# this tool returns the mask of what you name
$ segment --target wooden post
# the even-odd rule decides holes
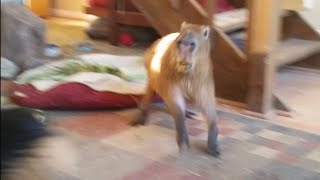
[[[279,37],[281,5],[282,5],[281,0],[249,0],[248,3],[249,14],[248,37],[247,50],[249,66],[249,88],[247,96],[247,101],[249,110],[266,114],[272,112],[272,99],[273,83],[275,79],[276,67],[272,57],[273,56],[272,51],[276,48]]]
[[[119,34],[120,29],[118,24],[117,21],[116,10],[117,12],[117,0],[110,0],[109,3],[108,11],[110,12],[110,25],[108,29],[108,34],[109,40],[112,45],[118,45],[119,36],[120,32]]]
[[[25,0],[24,3],[32,12],[43,18],[45,18],[49,16],[50,14],[50,1],[48,0]]]

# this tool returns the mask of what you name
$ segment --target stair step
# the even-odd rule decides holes
[[[213,20],[213,24],[221,29],[225,32],[230,32],[238,29],[245,28],[248,20],[248,10],[244,8],[240,8],[242,9],[237,9],[220,13],[214,14]]]
[[[249,16],[248,18],[249,13],[247,8],[238,8],[240,9],[236,9],[223,12],[214,14],[213,17],[213,25],[219,28],[225,32],[230,32],[245,28],[247,27],[248,21]],[[285,10],[282,10],[281,16],[284,17],[288,15],[289,15],[289,11]]]
[[[320,41],[314,41],[299,39],[290,39],[280,42],[279,47],[273,54],[274,62],[276,62],[276,65],[281,66],[288,64],[290,64],[308,57],[317,53],[320,53]]]

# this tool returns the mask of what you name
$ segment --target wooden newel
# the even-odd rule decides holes
[[[272,111],[272,99],[273,83],[275,79],[276,67],[272,57],[273,55],[273,51],[277,46],[277,44],[279,37],[281,5],[282,5],[281,0],[248,0],[247,5],[249,12],[249,21],[247,33],[248,33],[247,54],[249,66],[249,83],[248,81],[249,90],[247,96],[247,102],[249,110],[266,114]]]

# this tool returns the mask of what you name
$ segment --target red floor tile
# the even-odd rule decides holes
[[[56,125],[58,126],[71,131],[79,134],[82,135],[94,138],[103,138],[126,129],[130,127],[128,119],[122,116],[116,114],[110,113],[102,113],[99,112],[95,113],[91,113],[83,115],[68,117],[68,119],[62,120]]]
[[[227,136],[233,132],[234,132],[234,129],[232,128],[224,127],[219,125],[219,134],[226,136]]]
[[[157,162],[154,162],[141,170],[124,177],[123,180],[151,180],[149,179],[156,180],[166,180],[164,179],[171,180],[203,180],[206,178],[199,176],[195,175],[181,169]]]
[[[222,117],[219,117],[218,122],[218,124],[222,126],[226,126],[230,124],[230,120],[226,118]]]
[[[311,150],[315,149],[319,144],[317,144],[317,143],[305,140],[304,140],[300,142],[299,141],[299,145]]]
[[[187,125],[190,126],[195,126],[200,125],[202,121],[194,119],[187,119],[186,122]]]
[[[291,164],[295,162],[300,158],[294,155],[282,152],[276,157],[276,160],[278,160],[288,164]]]
[[[188,133],[192,136],[197,136],[206,131],[201,129],[200,129],[196,127],[188,127]]]
[[[265,146],[271,149],[282,151],[283,150],[288,147],[287,146],[287,145],[283,143],[269,139],[268,138],[267,144],[266,142]]]

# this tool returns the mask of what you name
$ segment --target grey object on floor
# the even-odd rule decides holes
[[[92,21],[90,25],[86,28],[86,32],[89,37],[95,39],[104,39],[108,38],[108,37],[107,33],[109,24],[107,18],[97,18],[96,20]]]
[[[77,42],[75,49],[78,51],[85,52],[89,52],[94,50],[95,48],[91,43],[87,42],[79,42],[78,44]]]
[[[20,70],[18,66],[17,66],[12,62],[9,60],[5,58],[1,57],[1,78],[9,79],[13,78],[18,74]]]
[[[155,30],[151,28],[127,25],[119,25],[120,29],[120,32],[125,32],[131,34],[134,38],[136,42],[143,43],[150,43],[154,41],[159,38],[159,36]],[[89,37],[95,39],[107,39],[108,37],[109,27],[110,23],[108,18],[97,18],[96,20],[92,21],[88,28],[87,26],[86,32]]]
[[[41,58],[43,54],[43,50],[45,43],[45,24],[43,20],[34,14],[28,9],[23,5],[13,2],[6,2],[1,4],[1,55],[5,58],[9,59],[17,65],[22,71],[43,64]]]
[[[48,57],[52,58],[56,58],[60,56],[62,52],[61,51],[60,47],[56,45],[52,44],[47,44],[44,50],[44,55],[46,55]]]

